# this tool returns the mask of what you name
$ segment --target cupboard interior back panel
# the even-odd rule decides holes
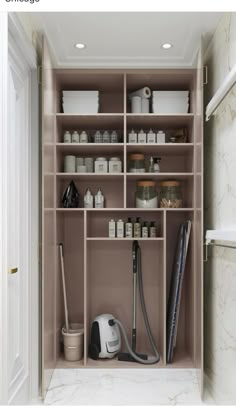
[[[99,314],[110,313],[122,321],[128,334],[129,340],[131,339],[132,321],[132,242],[121,242],[115,244],[108,241],[95,241],[88,244],[88,317],[90,326],[95,317]],[[142,264],[144,291],[149,319],[154,338],[157,343],[162,359],[163,359],[163,293],[164,289],[163,276],[163,246],[162,242],[140,242],[142,253]],[[137,325],[137,351],[152,354],[152,353],[145,329],[138,298]],[[126,350],[123,342],[122,351]]]

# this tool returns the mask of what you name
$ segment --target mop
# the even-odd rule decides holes
[[[67,301],[66,290],[65,277],[64,264],[63,245],[61,242],[59,245],[60,254],[61,268],[62,279],[63,293],[64,303],[65,321],[65,331],[66,333],[70,333],[69,321],[68,316],[68,310]]]

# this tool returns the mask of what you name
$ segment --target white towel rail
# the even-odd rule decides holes
[[[207,122],[214,113],[220,104],[236,82],[236,65],[235,65],[230,72],[226,77],[223,82],[208,104],[206,108],[206,120]]]

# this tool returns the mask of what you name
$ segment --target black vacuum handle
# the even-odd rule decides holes
[[[137,273],[137,251],[139,247],[139,245],[137,241],[133,241],[132,251],[133,259],[133,273]]]

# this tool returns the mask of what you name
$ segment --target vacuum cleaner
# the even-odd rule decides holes
[[[124,327],[121,321],[108,314],[98,316],[93,322],[91,332],[91,341],[89,347],[89,354],[92,359],[105,358],[111,358],[118,354],[118,361],[138,362],[144,364],[154,364],[159,362],[160,358],[151,330],[147,314],[143,288],[142,266],[141,251],[140,247],[137,241],[134,241],[132,247],[133,273],[133,299],[132,322],[132,343],[130,344]],[[137,325],[137,284],[139,290],[140,302],[146,330],[152,349],[154,353],[154,357],[148,358],[147,354],[138,354],[136,351]],[[120,331],[122,333],[128,353],[119,352],[121,346]]]

